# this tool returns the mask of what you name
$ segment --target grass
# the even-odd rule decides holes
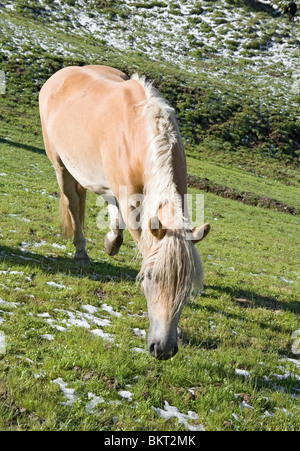
[[[54,171],[44,152],[37,103],[38,90],[49,75],[66,64],[108,63],[131,73],[136,70],[149,76],[175,108],[186,146],[188,173],[234,189],[270,197],[299,209],[299,193],[297,96],[290,96],[284,86],[293,79],[293,68],[285,68],[282,63],[264,66],[254,58],[229,60],[220,58],[204,36],[201,56],[184,68],[175,57],[172,64],[155,54],[152,59],[138,49],[128,48],[122,52],[95,36],[75,34],[70,21],[64,32],[56,32],[61,25],[57,19],[53,2],[48,3],[53,10],[48,23],[32,8],[38,6],[32,1],[22,13],[3,10],[0,65],[7,75],[7,91],[0,101],[0,430],[25,430],[186,431],[186,426],[173,417],[165,421],[153,408],[165,409],[165,401],[185,415],[190,411],[196,414],[187,423],[192,427],[208,430],[299,431],[299,356],[292,353],[293,333],[299,329],[299,216],[244,204],[209,193],[205,194],[205,220],[212,224],[211,234],[198,248],[205,268],[205,288],[203,294],[184,308],[180,324],[189,340],[189,346],[180,348],[176,357],[166,362],[158,362],[149,355],[143,331],[148,331],[147,305],[135,280],[141,261],[128,231],[119,255],[110,259],[103,250],[104,233],[95,226],[99,208],[96,195],[88,194],[86,221],[87,250],[92,260],[88,267],[79,270],[73,263],[73,244],[61,236],[58,219],[58,189]],[[130,11],[114,2],[95,1],[89,5],[91,15],[102,9],[109,20],[126,29],[122,21],[130,20]],[[197,2],[191,23],[201,23],[203,10],[219,23],[215,35],[225,31],[227,17],[209,1]],[[175,21],[182,16],[179,2],[174,1],[165,7],[163,2],[135,2],[147,26],[148,15],[161,9],[173,15]],[[289,28],[277,16],[267,20],[265,10],[257,18],[266,26],[283,32]],[[226,43],[234,53],[240,50],[241,37],[237,34]],[[243,43],[253,35],[250,27],[259,27],[259,21],[253,19]],[[130,30],[137,40],[149,36],[144,27],[140,35]],[[188,39],[192,56],[199,39]],[[241,7],[242,2],[230,0],[225,5]],[[14,26],[24,38],[16,42]],[[61,381],[74,392],[63,393]],[[70,55],[57,50],[62,42]],[[130,391],[130,399],[121,398],[122,391]],[[234,26],[245,28],[242,16]],[[159,51],[162,56],[166,50],[161,42]],[[76,8],[77,2],[69,1],[69,8]],[[38,45],[47,41],[48,50]],[[289,39],[295,39],[295,27]]]
[[[11,430],[186,430],[175,418],[166,421],[158,416],[151,407],[163,408],[165,400],[183,413],[196,412],[199,418],[192,423],[208,430],[220,429],[259,430],[299,430],[297,391],[299,369],[286,358],[291,358],[292,333],[299,328],[299,274],[295,269],[298,253],[295,244],[299,231],[299,220],[291,215],[247,206],[209,194],[205,194],[205,219],[213,224],[212,234],[199,248],[205,265],[206,277],[205,293],[183,309],[181,324],[190,341],[190,346],[181,349],[175,358],[167,362],[157,362],[147,353],[136,353],[133,348],[147,349],[145,339],[134,335],[133,328],[148,330],[147,316],[139,317],[147,308],[134,279],[140,264],[128,233],[121,253],[114,259],[107,257],[103,250],[103,233],[96,228],[97,209],[95,196],[88,195],[86,234],[88,238],[88,251],[94,262],[86,269],[78,270],[72,261],[73,245],[60,235],[58,221],[58,200],[53,194],[57,189],[54,173],[45,155],[39,150],[40,136],[22,135],[14,129],[15,142],[1,142],[1,171],[8,176],[1,176],[1,229],[0,296],[6,303],[1,306],[2,329],[7,341],[6,353],[1,356],[0,370],[1,428]],[[85,304],[99,308],[95,318],[106,318],[111,324],[102,329],[113,336],[114,343],[95,337],[90,331],[99,327],[89,318],[89,329],[74,326],[60,332],[52,324],[65,327],[72,315],[81,320]],[[66,399],[55,380],[61,378],[75,391],[76,399],[71,406],[62,406]],[[86,409],[89,400],[89,392],[104,399],[90,414]],[[131,402],[120,397],[119,390],[128,390],[134,395]],[[112,316],[101,307],[107,304],[123,317]],[[250,377],[239,376],[235,370],[245,370]],[[41,337],[53,334],[52,342]],[[279,381],[277,374],[288,375]],[[22,151],[22,169],[18,161]],[[31,140],[31,146],[22,143]],[[242,408],[244,402],[251,406]],[[55,287],[46,282],[55,282]]]
[[[295,181],[293,174],[290,178],[288,173],[283,180],[277,180],[272,177],[272,172],[265,166],[263,173],[257,174],[252,169],[252,173],[248,171],[244,167],[236,168],[231,165],[222,163],[216,164],[217,163],[206,159],[201,160],[190,157],[187,158],[188,166],[188,172],[191,174],[196,174],[213,180],[215,183],[232,188],[240,192],[254,190],[255,193],[259,193],[287,204],[290,204],[296,207],[300,207],[299,196],[299,191],[297,185],[297,178]]]

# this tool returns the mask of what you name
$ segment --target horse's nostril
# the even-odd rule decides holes
[[[149,347],[149,348],[151,355],[152,355],[156,358],[158,358],[158,348],[160,343],[159,342],[157,343],[152,343]]]

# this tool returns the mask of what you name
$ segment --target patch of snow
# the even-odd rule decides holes
[[[159,416],[167,420],[168,420],[173,417],[177,418],[179,422],[180,423],[184,424],[185,427],[190,431],[204,431],[204,427],[201,425],[194,426],[189,424],[187,420],[192,420],[194,421],[198,419],[198,415],[194,412],[190,411],[186,414],[181,413],[178,409],[177,407],[169,405],[168,401],[164,401],[164,409],[153,407],[152,408]]]
[[[11,301],[13,302],[4,301],[1,297],[0,300],[0,305],[4,306],[8,306],[14,308],[18,307],[22,304],[15,302]]]
[[[66,312],[68,316],[68,320],[61,321],[67,325],[67,327],[73,326],[82,327],[88,329],[90,329],[90,325],[86,319],[82,317],[78,319],[76,316],[76,314],[72,312],[66,311]]]
[[[99,309],[98,308],[91,305],[82,305],[82,308],[88,312],[88,313],[92,314],[96,313]]]
[[[52,327],[56,329],[61,332],[63,332],[67,331],[67,328],[56,324],[54,324],[54,320],[50,318],[47,318],[45,321]]]
[[[138,328],[133,328],[132,330],[135,335],[139,337],[146,338],[146,331]]]
[[[50,318],[50,316],[48,312],[46,312],[44,313],[39,314],[36,316],[43,318]]]
[[[110,306],[106,304],[102,304],[101,307],[104,311],[108,312],[109,314],[117,317],[120,318],[122,317],[122,314],[118,312],[115,312],[112,306]]]
[[[130,391],[122,390],[118,392],[119,396],[122,396],[120,397],[130,400],[128,401],[132,401],[132,397],[135,396]]]
[[[52,247],[59,249],[63,249],[62,250],[66,249],[66,246],[64,245],[60,245],[56,243],[54,243],[53,242]]]
[[[88,398],[90,401],[86,404],[85,409],[89,414],[96,414],[98,413],[96,409],[95,409],[98,404],[103,403],[105,402],[103,398],[94,394],[89,392],[88,394]]]
[[[285,362],[289,362],[298,367],[300,367],[300,361],[298,360],[286,357],[282,358],[284,359],[280,359]]]
[[[2,270],[1,272],[0,270],[0,275],[18,275],[23,276],[24,273],[23,272],[15,271],[6,270]]]
[[[68,287],[64,286],[66,285],[55,283],[57,282],[49,281],[51,282],[46,282],[46,284],[52,287],[62,289],[64,289]],[[68,289],[72,289],[70,288],[68,288]]]
[[[244,378],[248,379],[252,376],[251,375],[248,371],[240,369],[235,368],[237,369],[235,369],[235,374],[239,376],[246,377]]]
[[[296,282],[294,281],[289,280],[284,277],[281,277],[281,281],[282,280],[287,283],[292,284]]]
[[[139,347],[135,347],[131,349],[133,350],[131,351],[139,353],[147,354],[147,351],[144,349]]]
[[[102,329],[93,329],[95,330],[91,330],[91,333],[96,336],[99,337],[100,337],[109,342],[114,342],[114,338],[112,334],[106,333],[104,333]]]
[[[53,341],[55,337],[53,336],[55,335],[49,334],[44,334],[40,335],[41,338],[46,340],[49,341]]]
[[[74,389],[66,388],[68,384],[69,383],[64,382],[62,378],[58,378],[52,381],[57,384],[58,384],[65,397],[67,398],[67,401],[65,402],[59,402],[60,405],[66,406],[70,406],[74,403],[77,398],[76,394],[75,396],[75,391]]]

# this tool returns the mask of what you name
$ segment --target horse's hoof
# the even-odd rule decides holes
[[[87,254],[86,251],[80,251],[76,252],[74,259],[75,264],[79,266],[84,266],[90,264],[90,259]]]
[[[105,237],[104,244],[105,250],[108,255],[113,256],[117,254],[123,242],[123,236],[121,235],[119,235],[112,241],[109,240],[108,236],[110,232],[107,233]]]
[[[177,333],[178,339],[180,342],[182,346],[185,346],[189,345],[189,341],[184,334],[182,328],[178,327],[177,328]]]

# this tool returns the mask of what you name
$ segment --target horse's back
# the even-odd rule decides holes
[[[45,84],[40,93],[40,109],[45,142],[52,143],[46,150],[49,157],[52,162],[59,157],[71,174],[86,188],[99,193],[105,188],[116,186],[120,184],[127,185],[128,180],[124,177],[134,172],[142,173],[139,162],[141,152],[145,152],[145,129],[142,118],[142,108],[135,107],[146,99],[145,90],[140,83],[127,77],[122,71],[105,66],[86,66],[82,67],[67,67],[54,74]],[[121,170],[117,171],[115,166],[119,163]]]
[[[96,87],[104,90],[113,89],[114,85],[128,80],[128,77],[122,72],[116,69],[105,66],[95,66],[85,66],[81,67],[71,66],[61,69],[49,78],[40,91],[40,107],[42,111],[45,111],[46,104],[49,108],[52,103],[58,104],[66,100],[70,101],[73,96],[85,95],[87,91]]]

